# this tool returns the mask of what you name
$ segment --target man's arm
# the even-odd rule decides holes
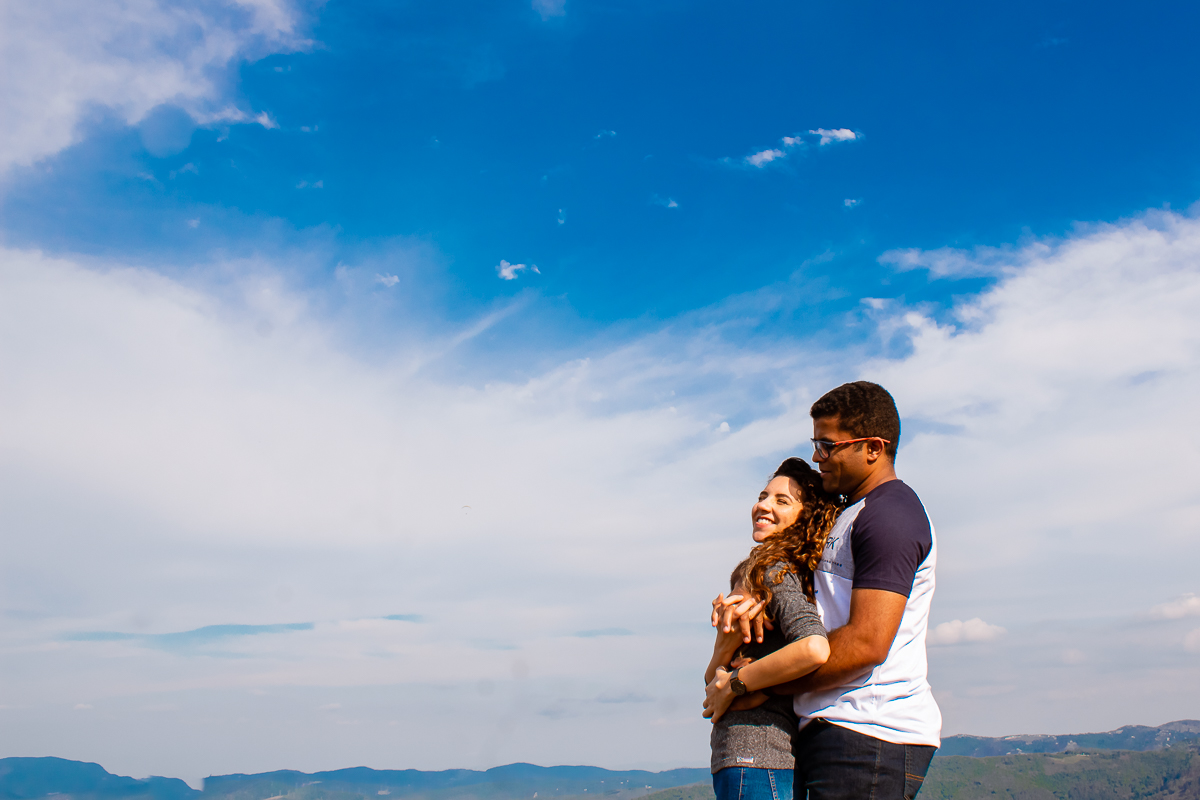
[[[825,664],[802,678],[772,687],[772,691],[778,694],[796,694],[827,689],[843,685],[871,670],[886,659],[902,619],[907,599],[904,595],[880,589],[853,589],[851,596],[850,618],[847,624],[830,632],[828,637],[830,654]]]

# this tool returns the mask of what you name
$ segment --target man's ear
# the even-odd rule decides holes
[[[872,465],[881,459],[886,457],[885,445],[880,441],[876,439],[872,439],[865,442],[865,456],[868,464]]]

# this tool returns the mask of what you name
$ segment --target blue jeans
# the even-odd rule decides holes
[[[894,744],[817,719],[800,731],[796,747],[795,787],[801,798],[809,800],[912,800],[918,793],[936,749],[932,746]]]
[[[793,800],[793,774],[791,770],[735,767],[728,767],[720,770],[712,775],[716,800]]]

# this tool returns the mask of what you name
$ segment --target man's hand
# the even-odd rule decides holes
[[[758,691],[750,692],[740,697],[736,697],[734,701],[730,706],[728,711],[738,711],[756,708],[766,703],[771,698],[765,691]]]
[[[711,624],[723,633],[731,633],[735,627],[740,628],[743,643],[748,643],[752,641],[763,642],[764,628],[768,630],[773,629],[773,625],[762,615],[767,603],[738,590],[726,597],[722,592],[712,603],[713,609],[711,617]]]

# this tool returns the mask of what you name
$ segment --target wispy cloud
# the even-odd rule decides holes
[[[967,620],[955,620],[939,624],[929,631],[927,641],[928,645],[951,645],[994,641],[1006,633],[1005,628],[987,623],[978,617]]]
[[[543,21],[549,20],[551,18],[564,16],[566,12],[565,8],[566,0],[532,0],[532,7],[541,17]]]
[[[756,167],[761,167],[779,158],[783,158],[785,154],[783,150],[779,149],[766,149],[750,155],[745,158],[745,162],[750,165]]]
[[[519,272],[527,269],[534,273],[541,274],[536,265],[528,265],[521,263],[513,264],[505,260],[501,260],[500,264],[496,268],[498,276],[503,280],[513,280],[517,278]]]
[[[803,134],[781,137],[779,146],[761,150],[744,157],[740,163],[752,167],[761,169],[769,164],[785,159],[794,152],[798,152],[806,149],[814,138],[817,147],[837,142],[854,141],[862,136],[849,129],[826,129],[820,128]],[[726,163],[731,163],[730,159],[722,159]]]
[[[213,625],[180,632],[151,634],[103,631],[68,633],[62,638],[66,641],[83,642],[129,642],[152,648],[175,652],[196,650],[204,646],[233,638],[313,630],[314,626],[312,622],[260,625],[245,625],[239,624]]]
[[[1150,613],[1152,617],[1160,619],[1178,619],[1186,617],[1200,616],[1200,597],[1193,593],[1189,593],[1180,596],[1170,601],[1154,606]]]
[[[1028,251],[1019,252],[1007,247],[999,248],[982,246],[969,251],[952,248],[940,248],[932,250],[923,250],[915,248],[890,250],[883,253],[877,259],[879,263],[891,266],[899,271],[926,269],[933,278],[954,278],[994,276],[1014,269],[1021,259],[1028,259],[1032,254]]]
[[[618,134],[612,130],[602,130],[595,134],[594,138],[598,140],[606,138],[611,138],[616,136]]]
[[[819,128],[808,133],[819,137],[818,146],[824,146],[832,143],[841,142],[853,141],[860,138],[860,134],[847,128],[831,129]]]
[[[267,112],[253,112],[237,104],[233,90],[238,62],[278,52],[293,52],[310,46],[300,33],[301,13],[287,0],[248,2],[221,0],[201,6],[182,7],[165,1],[147,0],[134,8],[122,0],[99,0],[82,4],[62,0],[13,5],[5,10],[5,43],[7,71],[0,93],[0,170],[15,164],[27,164],[63,149],[80,138],[79,127],[90,107],[106,107],[130,124],[137,124],[155,107],[168,103],[183,109],[199,124],[218,122],[253,122],[271,128],[279,127]]]
[[[678,202],[672,198],[668,197],[664,198],[654,194],[653,198],[653,202],[666,208],[673,209],[679,208]]]
[[[606,628],[580,631],[573,635],[582,638],[592,638],[610,636],[630,636],[634,634],[630,629],[613,627],[615,628]]]

